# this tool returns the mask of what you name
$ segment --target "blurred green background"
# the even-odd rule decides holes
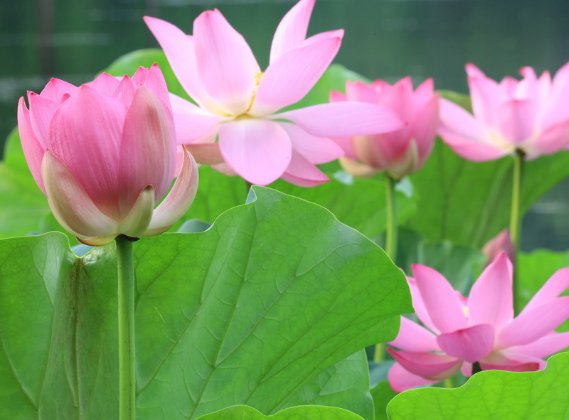
[[[555,71],[569,59],[569,0],[383,0],[319,0],[310,27],[311,33],[338,28],[346,28],[344,43],[336,61],[370,78],[380,78],[392,81],[409,74],[417,81],[434,76],[438,88],[467,92],[463,65],[472,61],[493,77],[500,78],[507,74],[516,74],[520,66],[529,65],[540,71],[547,69]],[[266,65],[272,34],[280,18],[296,1],[290,0],[30,0],[13,1],[1,0],[0,8],[0,144],[16,124],[16,100],[28,90],[39,91],[52,75],[79,84],[88,80],[122,54],[141,48],[158,46],[141,20],[143,15],[150,15],[163,18],[190,32],[193,19],[205,8],[219,7],[227,18],[249,41],[261,65]],[[536,248],[569,249],[569,225],[566,221],[569,208],[569,181],[555,188],[531,209],[524,222],[524,248],[528,250]]]

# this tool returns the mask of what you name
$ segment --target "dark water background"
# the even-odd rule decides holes
[[[434,76],[437,87],[467,92],[463,67],[465,62],[474,62],[494,78],[516,73],[522,65],[531,65],[540,71],[545,69],[556,70],[569,59],[569,0],[319,0],[310,27],[311,33],[338,28],[346,28],[344,43],[336,61],[368,77],[394,80],[409,74],[418,80]],[[15,125],[17,100],[27,89],[38,91],[52,75],[77,84],[86,81],[121,55],[136,49],[157,46],[142,21],[142,16],[149,15],[163,18],[190,32],[193,19],[204,9],[218,6],[227,18],[248,40],[262,66],[266,64],[272,35],[280,18],[295,1],[289,0],[0,0],[0,144]],[[524,249],[543,247],[569,250],[569,181],[557,187],[535,205],[524,221]]]

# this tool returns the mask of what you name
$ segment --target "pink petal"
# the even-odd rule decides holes
[[[157,64],[154,64],[149,68],[140,67],[135,73],[132,78],[138,87],[143,85],[151,91],[160,101],[165,109],[169,112],[171,111],[171,105],[169,91],[163,74],[160,68]]]
[[[535,307],[530,310],[524,311],[519,315],[501,331],[498,337],[498,343],[499,348],[505,348],[530,343],[551,332],[569,318],[569,297],[561,297],[550,301],[540,306]]]
[[[134,202],[127,215],[121,220],[118,231],[122,234],[132,238],[139,238],[147,230],[153,214],[154,209],[155,193],[153,187],[149,185],[142,190]]]
[[[300,154],[293,151],[290,163],[282,177],[286,181],[296,185],[307,187],[316,186],[329,181],[329,178],[321,171]]]
[[[516,145],[518,145],[532,138],[534,133],[535,119],[534,105],[532,100],[513,99],[500,105],[495,116],[497,120],[497,126],[504,138]]]
[[[187,35],[175,26],[163,20],[151,17],[145,16],[144,21],[162,48],[174,73],[187,93],[199,104],[208,108],[215,107],[201,82],[196,61],[194,41],[191,36]]]
[[[384,106],[357,102],[336,102],[334,103],[322,104],[291,111],[276,115],[277,118],[283,118],[292,121],[311,134],[324,137],[340,137],[376,134],[402,129],[403,124],[397,115],[390,109]]]
[[[252,115],[265,115],[270,114],[284,107],[295,103],[304,97],[320,78],[332,61],[340,48],[343,32],[336,31],[328,36],[319,38],[316,42],[309,42],[284,54],[271,63],[261,79],[254,104],[251,111]]]
[[[213,165],[220,164],[224,162],[218,143],[198,143],[184,146],[192,155],[198,163],[209,165]]]
[[[215,136],[219,130],[219,126],[223,118],[219,116],[199,108],[190,102],[183,99],[175,95],[171,94],[170,99],[172,107],[177,140],[178,144],[187,144],[202,143]]]
[[[426,379],[420,376],[414,374],[406,370],[399,364],[395,363],[390,369],[388,375],[388,380],[391,387],[395,392],[402,392],[406,390],[423,386],[437,383],[438,381],[434,381]]]
[[[479,361],[486,356],[492,351],[494,342],[494,329],[491,325],[485,324],[481,324],[466,328],[449,333],[442,334],[437,337],[437,341],[443,351],[449,355],[468,362],[473,363]]]
[[[290,140],[285,130],[278,124],[272,121],[251,119],[231,121],[221,125],[219,139],[220,150],[227,164],[242,177],[252,184],[265,185],[270,183],[281,177],[288,167],[291,160],[292,149]]]
[[[307,159],[310,163],[317,164],[325,163],[336,160],[344,154],[342,148],[336,144],[333,140],[323,137],[314,136],[308,133],[298,126],[293,124],[281,123],[281,125],[286,131],[291,141],[293,149]]]
[[[514,146],[502,147],[487,142],[484,127],[469,113],[459,106],[448,100],[440,99],[440,117],[441,123],[439,129],[439,133],[445,142],[458,154],[465,159],[475,161],[485,161],[497,159],[513,152]]]
[[[473,324],[489,324],[494,326],[499,329],[508,323],[513,319],[513,301],[512,284],[513,278],[512,265],[508,258],[506,253],[502,252],[483,272],[472,287],[468,298],[469,318]]]
[[[547,127],[534,141],[526,143],[523,147],[527,154],[527,159],[534,159],[543,155],[551,154],[569,148],[569,112],[566,112],[568,120]]]
[[[348,100],[346,95],[343,93],[335,91],[331,91],[329,97],[330,101],[333,102],[341,102],[346,101]]]
[[[44,156],[42,164],[42,174],[50,207],[57,221],[68,230],[81,239],[94,238],[102,238],[104,242],[109,242],[116,236],[117,222],[106,215],[99,209],[71,172],[66,168],[64,164],[48,151]],[[92,240],[88,242],[100,244],[98,240]]]
[[[524,354],[539,358],[544,358],[569,348],[569,332],[557,333],[555,332],[544,336],[528,344],[512,347],[507,350],[517,354]]]
[[[48,149],[63,163],[94,201],[100,210],[113,217],[119,218],[117,203],[119,196],[119,150],[126,111],[125,107],[113,98],[98,93],[88,86],[83,86],[60,106],[52,121]]]
[[[501,370],[515,372],[536,371],[545,368],[545,363],[542,359],[522,354],[512,354],[509,352],[497,353],[493,353],[480,364],[483,370]]]
[[[553,301],[566,290],[569,289],[569,268],[562,268],[554,273],[536,293],[523,310],[521,314],[531,311],[541,306]]]
[[[415,117],[411,125],[411,136],[417,144],[420,164],[422,165],[431,152],[434,145],[435,137],[439,128],[439,99],[437,96],[433,96],[422,108],[415,110]]]
[[[282,19],[279,24],[274,35],[271,47],[270,58],[271,63],[287,52],[295,48],[305,40],[310,19],[315,2],[315,0],[301,0],[294,6],[287,13]]]
[[[361,162],[357,160],[346,157],[340,157],[340,163],[343,170],[349,174],[355,177],[360,177],[362,178],[371,177],[379,172],[380,170]]]
[[[28,97],[30,122],[38,140],[45,147],[48,143],[49,131],[53,117],[60,106],[60,104],[49,99],[43,97],[32,92],[28,92]]]
[[[415,264],[412,268],[415,280],[426,308],[432,321],[439,330],[443,333],[451,332],[468,327],[467,320],[464,313],[462,304],[456,292],[444,277],[436,271],[426,266]]]
[[[379,103],[380,101],[381,94],[374,86],[369,84],[362,81],[346,81],[346,95],[347,100],[354,101],[372,103]]]
[[[120,79],[111,75],[107,73],[102,73],[92,81],[86,84],[86,85],[102,94],[109,95],[109,96],[113,95],[119,86],[120,82]]]
[[[179,153],[183,154],[183,162],[174,184],[171,190],[162,203],[155,209],[147,231],[143,234],[146,236],[155,235],[164,232],[179,219],[183,216],[193,202],[198,188],[199,174],[196,162],[188,151],[184,147],[180,147]]]
[[[194,22],[195,53],[200,76],[206,90],[225,110],[235,115],[243,113],[248,109],[256,83],[256,78],[259,73],[260,69],[250,48],[245,40],[226,20],[218,10],[212,10],[201,13]]]
[[[408,277],[407,278],[412,298],[412,303],[416,314],[420,321],[432,331],[439,334],[439,330],[434,324],[430,317],[423,299],[418,286],[414,278]]]
[[[491,79],[486,77],[482,71],[472,64],[467,64],[466,69],[470,91],[473,111],[475,116],[483,123],[492,126],[494,125],[497,109],[504,97],[499,85]]]
[[[46,85],[42,91],[40,95],[45,98],[53,101],[59,103],[61,103],[64,99],[66,97],[73,93],[77,88],[77,87],[65,81],[56,78],[52,78]]]
[[[169,189],[175,174],[176,145],[171,117],[158,98],[151,93],[144,85],[137,89],[131,105],[126,114],[120,149],[120,165],[119,170],[121,214],[126,215],[142,190],[149,185],[153,187],[156,201],[160,200]]]
[[[453,357],[425,352],[414,352],[396,351],[388,347],[387,352],[406,370],[414,374],[425,378],[426,379],[439,381],[453,375],[458,371],[462,363],[461,361]]]
[[[45,146],[40,141],[37,137],[31,125],[29,113],[28,109],[26,107],[24,98],[22,96],[18,103],[18,109],[17,113],[18,123],[18,129],[25,158],[31,173],[35,181],[44,194],[46,193],[41,174],[41,164],[45,150]]]
[[[401,321],[399,333],[395,339],[387,344],[389,345],[406,351],[415,352],[427,352],[440,349],[434,334],[405,317],[401,317]]]

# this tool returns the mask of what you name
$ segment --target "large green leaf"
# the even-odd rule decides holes
[[[374,402],[375,412],[375,420],[387,420],[387,404],[398,394],[394,391],[393,391],[388,381],[380,381],[371,391]]]
[[[247,404],[268,415],[297,404],[339,405],[368,419],[374,417],[367,368],[361,349],[371,343],[393,339],[397,331],[399,314],[411,311],[410,297],[403,275],[379,248],[356,231],[338,222],[332,215],[321,207],[267,188],[255,187],[257,201],[226,211],[207,232],[191,234],[168,234],[142,240],[135,245],[137,289],[137,417],[143,420],[194,418],[232,405]],[[116,419],[116,306],[113,246],[97,249],[79,259],[70,252],[64,235],[53,233],[38,237],[18,238],[0,241],[0,418],[37,419]]]
[[[462,387],[452,389],[434,388],[416,389],[399,394],[387,406],[389,417],[393,420],[483,420],[501,419],[516,420],[555,420],[567,419],[569,410],[569,353],[563,353],[550,358],[547,368],[543,371],[518,373],[501,371],[486,371],[476,374]]]
[[[412,183],[417,193],[417,206],[421,210],[407,224],[431,241],[449,240],[457,244],[480,247],[504,228],[508,226],[511,196],[511,181],[513,160],[507,157],[493,162],[477,163],[463,160],[441,141],[437,139],[437,144],[422,170],[411,176]],[[522,193],[522,207],[524,212],[546,192],[569,175],[569,152],[562,152],[554,155],[544,157],[525,163]],[[454,93],[452,99],[463,105],[468,102],[468,98]]]
[[[362,417],[348,411],[338,408],[319,406],[306,406],[292,407],[281,411],[273,415],[265,415],[251,407],[245,406],[234,406],[200,417],[199,420],[262,420],[266,419],[281,420],[362,420]]]

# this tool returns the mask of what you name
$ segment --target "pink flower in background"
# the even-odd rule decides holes
[[[508,229],[504,229],[497,235],[485,244],[482,250],[484,255],[487,259],[487,264],[489,264],[496,259],[500,253],[505,252],[510,260],[510,261],[514,262],[516,257],[516,250],[514,244],[512,243],[510,233]]]
[[[445,142],[459,155],[466,159],[476,161],[486,161],[500,158],[513,153],[517,150],[522,151],[527,159],[534,159],[542,155],[554,153],[569,146],[569,62],[552,79],[549,73],[545,71],[538,79],[532,67],[524,67],[520,71],[523,78],[519,81],[511,77],[506,77],[499,83],[485,76],[483,72],[470,63],[466,66],[473,110],[473,115],[454,103],[447,100],[441,100],[441,127],[439,132]]]
[[[77,87],[61,80],[52,79],[40,94],[28,92],[28,109],[23,96],[18,103],[18,125],[25,157],[36,182],[45,195],[58,222],[85,243],[95,245],[108,243],[121,234],[133,237],[156,234],[166,230],[185,213],[195,196],[198,179],[197,167],[190,153],[177,147],[167,89],[160,69],[155,65],[150,69],[139,69],[133,77],[116,78],[104,73],[90,83]]]
[[[379,104],[383,105],[393,110],[405,124],[401,129],[387,133],[374,135],[344,138],[339,141],[347,156],[341,159],[342,165],[346,171],[356,176],[370,176],[380,171],[384,171],[395,179],[399,179],[421,168],[425,161],[431,153],[439,123],[438,108],[439,99],[431,79],[424,81],[414,92],[411,77],[405,77],[393,85],[380,80],[367,84],[363,82],[347,82],[346,87],[346,95],[335,91],[331,95],[331,101],[335,103],[341,103],[345,101],[356,101]]]
[[[528,371],[542,369],[545,365],[543,358],[569,347],[569,332],[558,333],[554,330],[569,318],[569,297],[559,297],[561,293],[569,288],[569,267],[557,271],[534,296],[519,315],[514,319],[512,289],[512,266],[505,253],[501,253],[484,271],[473,285],[468,298],[462,297],[440,273],[428,267],[419,265],[413,266],[414,278],[408,278],[416,316],[424,327],[402,316],[399,334],[390,344],[389,352],[396,361],[387,376],[393,389],[398,392],[418,386],[436,383],[453,375],[460,370],[466,376],[471,376],[473,363],[478,362],[483,370]]]
[[[236,173],[251,183],[265,185],[281,178],[296,184],[310,186],[326,182],[329,178],[314,165],[335,160],[344,153],[329,137],[384,132],[400,128],[402,124],[392,111],[382,106],[362,103],[321,104],[291,111],[281,110],[303,98],[327,69],[339,50],[343,35],[342,29],[323,33],[306,38],[307,30],[315,0],[301,0],[282,19],[273,38],[268,69],[262,72],[247,42],[226,20],[218,10],[205,11],[195,19],[191,37],[169,23],[155,18],[145,17],[145,21],[163,49],[179,81],[197,106],[174,95],[172,101],[178,141],[188,145],[198,162],[210,164],[225,172]]]

